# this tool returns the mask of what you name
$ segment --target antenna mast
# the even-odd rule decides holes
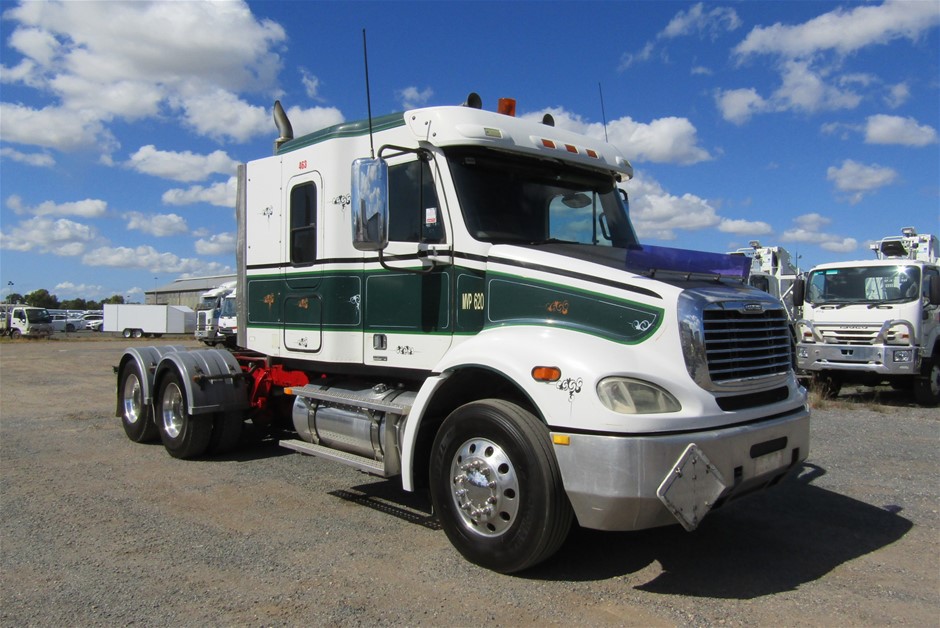
[[[367,104],[369,127],[370,149],[371,158],[374,159],[375,155],[373,140],[373,129],[371,107],[371,100],[369,83],[368,64],[366,37],[366,29],[362,29],[363,43],[363,47],[365,70],[366,93],[367,97]]]
[[[605,142],[609,143],[607,131],[607,127],[606,116],[604,108],[604,100],[601,85],[599,81],[598,86],[600,99],[600,103],[602,112],[602,118],[604,127],[605,135]]]

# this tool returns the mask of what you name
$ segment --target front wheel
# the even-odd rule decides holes
[[[430,464],[431,497],[442,526],[449,539],[462,555],[473,563],[503,573],[520,571],[547,559],[558,550],[567,536],[573,517],[553,451],[547,427],[531,413],[512,403],[500,400],[485,400],[462,405],[446,419],[435,437]]]
[[[118,387],[123,428],[128,438],[135,442],[141,443],[155,440],[158,435],[157,428],[152,419],[151,407],[143,402],[143,390],[140,370],[136,362],[130,360],[123,368]]]
[[[161,439],[168,453],[175,458],[187,459],[199,456],[206,452],[210,441],[213,423],[211,415],[194,416],[189,413],[187,400],[179,374],[175,371],[171,371],[161,381],[156,408],[157,413],[156,421]]]
[[[940,403],[940,360],[933,358],[924,360],[920,375],[915,379],[913,388],[915,399],[918,404],[925,406],[933,406]]]

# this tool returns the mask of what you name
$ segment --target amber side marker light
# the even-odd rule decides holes
[[[552,441],[555,445],[564,446],[570,446],[570,435],[566,434],[552,434]]]
[[[561,371],[558,367],[542,366],[537,366],[532,369],[532,376],[534,380],[544,382],[553,382],[558,381],[561,377]]]

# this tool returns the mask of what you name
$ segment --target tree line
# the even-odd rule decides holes
[[[39,289],[27,294],[11,293],[6,297],[5,302],[11,304],[22,304],[49,309],[78,310],[99,310],[103,308],[103,304],[125,304],[125,297],[121,295],[113,295],[101,301],[87,300],[80,298],[64,300],[60,301],[57,296],[44,289]]]

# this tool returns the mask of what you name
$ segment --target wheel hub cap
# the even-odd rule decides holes
[[[511,460],[502,448],[490,440],[479,438],[467,441],[458,449],[451,466],[453,498],[459,514],[466,527],[473,532],[488,537],[498,536],[509,528],[517,515],[519,502],[519,482]]]

